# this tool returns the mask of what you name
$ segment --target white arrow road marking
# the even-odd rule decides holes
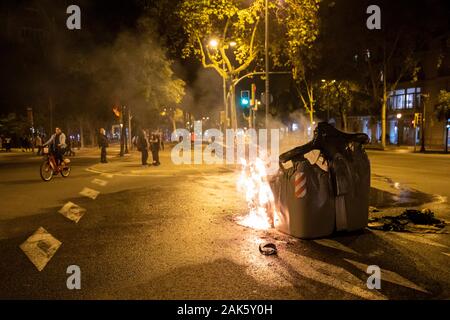
[[[102,172],[101,176],[106,178],[111,179],[115,176],[111,175],[113,174],[103,173]]]
[[[108,182],[104,180],[99,179],[95,179],[91,181],[91,183],[104,187],[108,184]]]
[[[285,261],[290,263],[297,273],[304,277],[348,293],[363,299],[374,300],[386,300],[387,298],[382,294],[379,291],[367,289],[366,283],[345,269],[331,264],[308,257],[295,254],[291,254],[285,255],[286,253],[280,253],[281,258],[285,258]]]
[[[80,195],[90,198],[94,200],[97,198],[100,193],[101,192],[88,188],[84,188],[80,193]]]
[[[335,249],[340,250],[344,252],[358,255],[358,252],[336,241],[329,239],[318,239],[320,240],[315,240],[313,241],[323,246],[329,247]]]
[[[78,223],[79,221],[86,212],[86,209],[83,208],[71,202],[67,202],[58,212],[70,220],[75,221],[73,222]]]
[[[21,249],[35,266],[39,270],[37,271],[42,271],[62,244],[60,241],[55,238],[42,227],[41,227],[23,243],[20,246]]]
[[[448,246],[431,240],[422,235],[418,235],[402,233],[392,233],[399,237],[415,242],[443,248],[449,248]]]
[[[381,272],[381,282],[385,281],[399,285],[405,287],[425,293],[429,293],[428,291],[417,285],[411,281],[405,278],[394,272],[388,270],[382,269]],[[364,272],[367,272],[367,269],[368,265],[355,261],[348,259],[344,259],[344,260],[353,265],[359,269]]]

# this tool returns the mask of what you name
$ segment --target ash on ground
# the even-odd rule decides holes
[[[368,224],[368,229],[387,231],[405,232],[424,233],[445,233],[446,222],[436,218],[434,212],[429,209],[418,210],[414,209],[407,209],[402,214],[395,216],[371,217]],[[376,210],[370,210],[373,212],[379,212]]]

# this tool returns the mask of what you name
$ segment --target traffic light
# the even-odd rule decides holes
[[[251,107],[255,107],[256,103],[256,85],[253,83],[251,86],[251,101],[250,103]]]
[[[414,116],[414,127],[421,126],[422,124],[423,119],[422,118],[422,113],[415,113]]]
[[[242,107],[244,108],[248,108],[250,104],[250,91],[246,90],[245,91],[241,91],[241,97],[240,102]]]

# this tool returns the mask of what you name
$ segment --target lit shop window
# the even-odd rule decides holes
[[[389,97],[388,102],[389,108],[393,110],[406,109],[413,109],[420,106],[420,100],[421,88],[408,88],[406,89],[402,89],[391,91]]]

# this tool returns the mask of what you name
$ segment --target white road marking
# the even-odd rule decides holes
[[[23,243],[20,246],[21,249],[35,266],[38,271],[42,271],[54,255],[61,245],[62,243],[45,230],[45,229],[41,227]]]
[[[381,273],[381,282],[385,281],[399,285],[405,287],[425,293],[429,293],[428,291],[417,285],[411,281],[407,279],[392,271],[387,270],[382,268]],[[359,269],[364,272],[367,272],[367,269],[368,265],[355,261],[348,259],[344,259],[344,260],[353,265]]]
[[[448,246],[431,240],[422,235],[413,234],[399,233],[392,233],[399,237],[404,239],[423,244],[444,248],[449,248]]]
[[[97,198],[100,193],[100,192],[93,189],[88,188],[84,188],[80,193],[80,195],[90,198],[94,200]]]
[[[450,257],[450,253],[441,252],[443,253],[443,254]]]
[[[344,252],[358,255],[358,252],[336,241],[329,239],[318,239],[320,240],[315,240],[313,241],[321,245],[343,251]]]
[[[295,254],[289,254],[290,257],[286,257],[286,262],[289,261],[296,272],[301,276],[343,291],[363,299],[374,300],[386,300],[387,298],[379,291],[367,289],[366,283],[345,269],[334,265],[308,257]],[[299,281],[294,279],[293,281]]]
[[[91,183],[104,187],[108,184],[108,182],[104,180],[99,179],[95,179],[91,181]]]
[[[101,176],[109,179],[111,179],[115,176],[113,174],[103,173],[102,172]]]
[[[71,202],[67,202],[58,212],[70,220],[75,221],[73,222],[78,223],[79,221],[86,212],[86,209],[83,208]]]

